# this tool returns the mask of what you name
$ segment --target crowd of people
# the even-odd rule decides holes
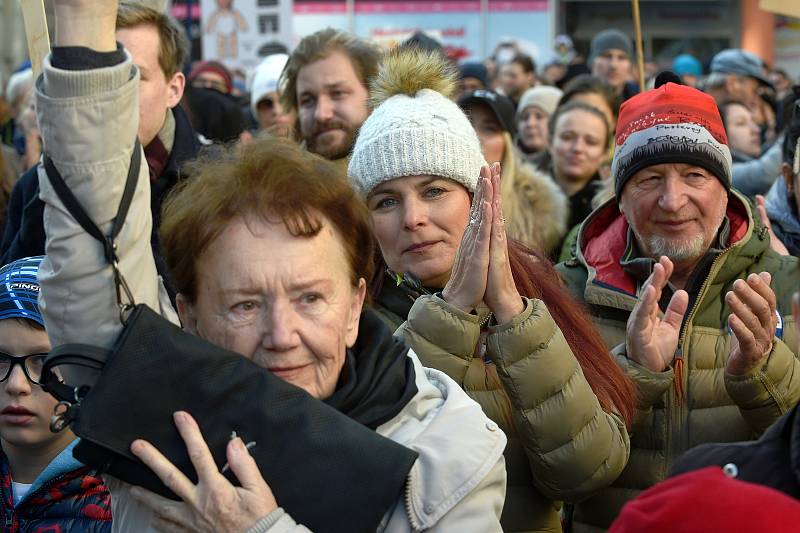
[[[267,58],[247,77],[211,60],[187,66],[187,41],[174,19],[145,6],[113,0],[55,0],[55,40],[38,79],[25,66],[7,82],[0,159],[3,229],[0,251],[0,500],[5,531],[176,531],[272,533],[295,531],[485,532],[792,531],[800,516],[793,433],[800,390],[800,155],[800,86],[747,51],[727,48],[704,64],[687,52],[637,83],[632,39],[614,28],[596,34],[584,59],[566,35],[556,38],[554,61],[538,69],[535,60],[507,42],[485,61],[455,63],[437,41],[421,33],[389,50],[339,29],[324,29]],[[145,490],[131,469],[86,463],[84,425],[71,426],[83,402],[102,401],[104,372],[87,384],[70,365],[52,367],[61,347],[79,344],[103,351],[117,349],[132,326],[126,314],[133,304],[148,306],[163,324],[178,326],[212,353],[254,363],[230,368],[219,379],[245,381],[254,371],[303,394],[297,404],[310,421],[270,433],[275,390],[252,388],[194,412],[144,383],[119,405],[163,402],[164,408],[116,453],[150,471],[164,491]],[[265,428],[279,447],[324,454],[312,479],[292,478],[265,467],[262,445],[243,438]],[[351,472],[369,512],[348,517],[349,523],[321,522],[306,510],[324,498],[334,507],[356,493],[329,490]],[[177,371],[165,352],[137,354],[180,376],[176,388],[208,380],[207,358]],[[386,444],[407,460],[388,465],[400,480],[354,473],[384,456]],[[158,426],[180,440],[179,453],[147,440],[145,426]],[[263,403],[262,416],[230,429],[232,414]],[[358,443],[357,454],[338,454],[343,442]],[[70,399],[55,398],[56,385],[70,389]]]

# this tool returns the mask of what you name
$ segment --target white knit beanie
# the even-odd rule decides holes
[[[517,108],[517,120],[521,118],[522,114],[527,107],[534,106],[538,107],[549,115],[553,114],[563,94],[561,90],[555,87],[540,85],[527,90],[523,94],[519,101]]]
[[[370,102],[374,109],[360,129],[349,164],[348,173],[351,183],[361,195],[366,196],[379,184],[403,176],[430,175],[452,179],[474,193],[479,178],[481,166],[486,164],[477,135],[465,114],[448,96],[455,91],[458,73],[437,53],[423,51],[415,47],[394,49],[386,55],[375,78],[370,85]]]
[[[258,116],[257,109],[258,103],[267,95],[278,90],[278,80],[288,59],[288,55],[284,54],[274,54],[264,58],[256,68],[253,78],[251,90],[251,109],[254,117]]]

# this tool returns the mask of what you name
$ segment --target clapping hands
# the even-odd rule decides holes
[[[483,301],[493,312],[498,323],[507,323],[524,310],[524,305],[513,279],[508,253],[508,243],[502,209],[500,164],[496,163],[482,168],[476,192],[473,199],[469,222],[461,241],[451,272],[450,278],[442,293],[444,300],[467,312],[471,312]]]

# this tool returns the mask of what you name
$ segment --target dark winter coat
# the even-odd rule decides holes
[[[730,465],[727,470],[735,472],[738,480],[764,485],[785,493],[795,498],[800,498],[800,416],[796,406],[776,421],[758,440],[723,444],[708,444],[697,446],[683,455],[674,463],[671,476],[713,465],[725,466]]]

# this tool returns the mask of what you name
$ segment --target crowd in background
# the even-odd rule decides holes
[[[485,61],[465,60],[457,64],[460,80],[458,99],[474,118],[485,149],[491,131],[508,135],[512,144],[498,155],[499,162],[514,155],[526,170],[556,183],[566,197],[569,209],[563,209],[560,198],[545,198],[552,207],[554,228],[547,228],[526,240],[555,259],[569,257],[567,233],[610,195],[608,180],[619,105],[639,90],[633,40],[619,30],[610,29],[595,35],[588,51],[576,51],[568,35],[556,36],[552,60],[544,65],[522,52],[513,41],[503,42]],[[789,123],[796,95],[792,78],[782,69],[772,69],[753,53],[728,48],[704,64],[689,52],[676,56],[670,65],[645,61],[645,89],[653,88],[658,73],[669,69],[687,85],[701,89],[714,97],[725,125],[734,162],[734,185],[752,199],[770,192],[781,174],[782,134]],[[251,72],[232,70],[219,61],[200,61],[189,66],[180,103],[201,144],[247,142],[263,134],[296,137],[296,114],[282,107],[278,81],[289,55],[277,49]],[[41,153],[41,142],[35,118],[31,64],[27,61],[8,78],[0,105],[2,141],[2,214],[5,210],[16,178],[36,164]],[[433,38],[419,31],[408,42],[445,54],[445,49]],[[487,91],[494,96],[489,100],[474,91]],[[565,105],[572,101],[585,103],[585,107]],[[471,106],[466,97],[477,94]],[[494,160],[490,151],[486,160]],[[537,208],[547,208],[539,201]]]
[[[260,448],[232,435],[220,469],[206,444],[216,429],[197,413],[170,412],[196,472],[182,471],[148,441],[127,442],[129,458],[147,466],[178,499],[168,499],[77,460],[85,448],[70,428],[52,433],[50,418],[57,406],[42,368],[52,347],[79,342],[111,349],[129,325],[120,320],[121,292],[210,346],[254,361],[243,373],[264,371],[307,393],[299,409],[321,419],[333,412],[338,438],[290,427],[279,436],[302,450],[360,441],[364,464],[374,458],[371,438],[399,444],[406,462],[387,465],[387,479],[358,479],[369,502],[389,494],[371,527],[383,531],[671,531],[788,531],[799,522],[800,477],[793,468],[800,393],[798,336],[800,268],[800,85],[747,50],[726,48],[704,63],[687,51],[665,66],[648,62],[640,88],[632,37],[614,28],[599,32],[583,52],[565,34],[555,38],[552,61],[541,65],[512,42],[504,42],[484,61],[453,62],[441,44],[421,31],[390,50],[332,27],[304,37],[293,50],[276,50],[248,74],[211,60],[187,65],[187,42],[174,19],[144,6],[106,0],[56,0],[56,41],[37,83],[28,63],[8,78],[0,105],[0,217],[0,472],[0,503],[9,531],[142,531],[157,530],[280,532],[364,530],[363,523],[318,525],[314,499],[344,500],[348,494],[316,494],[349,466],[331,461],[314,474],[300,506],[285,493],[285,472],[260,471]],[[264,388],[212,408],[212,418],[274,399]],[[74,206],[81,204],[103,233],[111,230],[116,216],[128,217],[101,249]],[[184,388],[204,369],[202,361],[190,372],[171,368]],[[269,428],[277,417],[266,408],[250,427]]]

